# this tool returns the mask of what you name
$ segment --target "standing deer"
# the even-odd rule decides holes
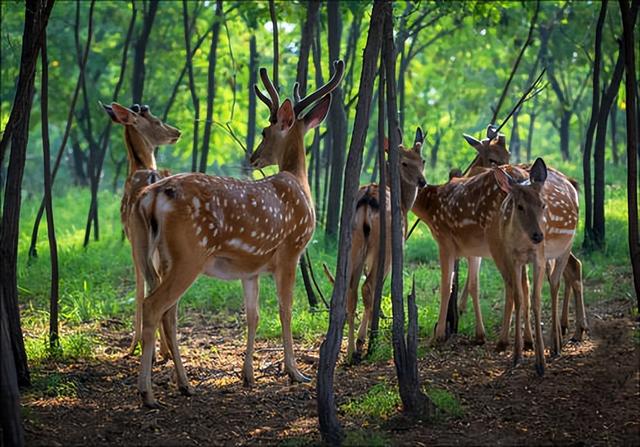
[[[352,230],[351,257],[347,298],[348,345],[347,354],[350,361],[356,362],[360,359],[366,338],[367,328],[371,321],[373,308],[373,298],[380,251],[380,190],[377,184],[372,183],[361,187],[356,197],[356,210]],[[419,189],[427,185],[423,173],[425,163],[421,156],[421,149],[425,139],[422,129],[417,127],[413,148],[407,149],[400,145],[400,181],[401,209],[404,231],[407,227],[407,214],[412,207]],[[361,291],[363,299],[364,311],[358,332],[357,342],[354,343],[354,321],[358,298],[358,287],[363,271],[365,272],[365,280]],[[385,220],[387,229],[386,234],[391,234],[391,211],[390,188],[386,187],[386,201]],[[384,275],[385,279],[390,268],[391,252],[391,238],[386,238]],[[325,265],[325,271],[333,283],[333,278]]]
[[[506,194],[497,184],[494,177],[495,168],[467,178],[455,178],[445,185],[427,187],[420,191],[413,208],[414,213],[427,223],[439,247],[441,270],[440,292],[441,296],[439,317],[435,336],[437,341],[445,338],[445,320],[451,286],[453,263],[457,257],[477,258],[482,257],[493,258],[487,237],[496,229],[490,224],[494,216],[499,211]],[[553,272],[550,276],[552,303],[556,302],[560,276],[565,268],[577,225],[578,215],[577,191],[565,176],[557,171],[548,169],[549,176],[540,189],[540,194],[548,205],[544,211],[545,226],[543,230],[545,258],[556,260]],[[510,297],[507,296],[502,332],[498,347],[507,346],[511,314]],[[558,353],[560,349],[556,309],[555,305],[552,309],[552,353]],[[476,337],[484,340],[484,329],[477,297],[473,302],[476,313]],[[508,166],[503,167],[526,179],[526,171],[520,168]],[[531,341],[531,333],[527,318],[525,318],[526,337]],[[474,267],[470,265],[469,280],[477,276],[472,273]],[[510,316],[507,321],[507,308]]]
[[[248,181],[197,174],[181,174],[166,178],[146,188],[134,205],[132,230],[135,256],[144,261],[144,275],[151,284],[158,279],[150,255],[158,251],[163,272],[161,280],[145,299],[143,306],[142,356],[138,381],[138,388],[145,406],[157,407],[151,386],[152,355],[156,329],[162,320],[167,332],[167,339],[176,370],[178,387],[184,395],[192,394],[180,355],[176,338],[176,308],[181,296],[201,273],[227,280],[242,279],[248,327],[247,346],[243,369],[244,385],[254,385],[252,360],[255,335],[258,322],[258,291],[260,274],[273,273],[277,289],[283,340],[285,369],[293,381],[302,382],[310,380],[299,371],[295,360],[291,330],[291,311],[296,270],[300,255],[311,238],[315,227],[315,216],[305,164],[304,134],[324,121],[331,102],[331,93],[340,83],[344,73],[344,61],[335,61],[334,73],[329,82],[301,100],[294,86],[294,103],[287,98],[281,105],[278,94],[263,68],[259,72],[270,97],[265,96],[255,85],[255,93],[270,109],[270,124],[262,132],[263,138],[250,160],[255,168],[276,164],[280,173],[259,181]]]
[[[128,165],[128,172],[124,187],[124,193],[121,201],[120,214],[125,235],[130,239],[129,219],[133,205],[143,189],[169,175],[167,170],[158,170],[154,153],[155,148],[160,145],[175,144],[181,136],[181,132],[153,115],[148,106],[135,104],[130,109],[115,102],[111,104],[102,106],[113,122],[122,125],[124,129],[124,140],[127,151]],[[133,339],[129,351],[129,355],[133,353],[140,339],[142,327],[141,313],[144,296],[144,281],[140,265],[134,261],[134,265],[136,280],[136,307]],[[161,350],[166,359],[169,354],[166,344],[164,335],[161,330]]]

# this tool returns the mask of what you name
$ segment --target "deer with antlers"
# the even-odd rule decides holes
[[[167,170],[158,170],[154,152],[157,146],[169,144],[174,144],[179,140],[181,133],[178,129],[164,122],[152,114],[148,106],[135,104],[130,108],[125,107],[113,101],[110,105],[100,104],[113,122],[124,126],[124,140],[127,151],[128,169],[120,210],[121,220],[126,237],[130,239],[129,219],[133,205],[143,189],[169,175]],[[136,280],[136,307],[133,339],[128,353],[132,355],[140,339],[142,324],[141,315],[144,296],[144,281],[140,264],[134,261],[134,265]],[[170,355],[165,342],[165,337],[161,330],[161,351],[166,359]]]
[[[352,237],[350,271],[348,272],[349,284],[347,294],[347,310],[348,334],[347,356],[352,363],[360,360],[365,341],[368,326],[371,322],[373,309],[373,295],[375,287],[375,276],[378,269],[380,246],[380,188],[376,183],[361,186],[356,197],[356,212],[352,229]],[[423,130],[418,126],[412,148],[406,149],[400,144],[400,183],[401,209],[404,229],[407,229],[407,215],[415,200],[418,190],[427,184],[423,174],[425,162],[421,155],[421,149],[424,142]],[[355,315],[358,299],[358,286],[364,270],[365,280],[361,290],[364,307],[364,313],[359,327],[357,341],[355,339]],[[390,190],[388,186],[385,191],[386,197],[386,219],[387,234],[391,234],[391,209]],[[391,239],[387,237],[385,250],[384,277],[389,273],[391,256]],[[332,283],[333,278],[326,265],[324,265],[325,272]]]
[[[156,329],[162,320],[167,332],[167,340],[176,369],[178,386],[183,394],[190,395],[191,391],[176,341],[176,309],[179,298],[201,273],[226,280],[242,279],[248,327],[247,346],[243,369],[244,385],[254,384],[252,360],[255,335],[258,322],[258,301],[259,275],[271,272],[276,282],[283,339],[285,369],[293,381],[309,381],[298,369],[294,355],[291,328],[291,311],[296,270],[300,255],[311,238],[315,227],[315,215],[305,165],[304,134],[324,121],[331,102],[331,93],[340,83],[344,73],[344,61],[336,61],[334,65],[334,73],[329,82],[301,100],[294,86],[294,102],[288,99],[281,103],[277,92],[264,69],[259,70],[269,98],[255,86],[256,95],[270,108],[269,126],[263,129],[263,138],[250,160],[255,168],[276,164],[280,173],[259,181],[248,181],[197,174],[181,174],[166,178],[146,188],[134,205],[132,230],[136,258],[144,260],[144,276],[153,284],[158,276],[149,256],[158,250],[163,273],[161,279],[145,299],[143,306],[142,354],[138,386],[144,405],[150,407],[158,406],[151,388],[152,353]]]

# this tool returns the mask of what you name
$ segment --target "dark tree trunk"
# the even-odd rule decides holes
[[[514,157],[515,163],[519,163],[521,158],[521,141],[519,133],[519,125],[518,120],[520,111],[518,110],[513,114],[512,119],[513,119],[512,130],[510,141],[509,148]]]
[[[74,178],[74,184],[77,186],[88,186],[88,180],[85,168],[87,160],[86,156],[82,150],[78,140],[72,136],[71,139],[71,144]],[[36,256],[35,247],[35,238],[32,242],[34,248],[33,255]],[[35,234],[37,240],[37,229],[34,226]]]
[[[531,159],[532,148],[534,129],[535,122],[537,115],[535,110],[530,113],[530,118],[528,130],[527,134],[526,153],[526,162],[529,162]],[[536,103],[534,103],[534,108],[536,107]]]
[[[257,84],[258,66],[258,57],[255,32],[255,28],[253,26],[249,44],[250,53],[249,58],[248,109],[246,148],[246,152],[244,161],[245,167],[250,168],[250,158],[252,154],[255,143],[256,127],[256,97],[252,87]]]
[[[159,0],[149,0],[148,9],[144,15],[142,29],[135,45],[134,54],[134,60],[132,88],[133,103],[142,103],[145,75],[145,58],[147,45],[159,4]]]
[[[339,86],[332,92],[333,98],[329,115],[328,125],[330,129],[332,155],[331,164],[331,173],[328,200],[332,205],[327,208],[327,215],[325,231],[328,239],[334,239],[338,232],[339,211],[345,151],[347,138],[346,117],[342,88]],[[327,6],[328,12],[328,37],[329,61],[339,60],[342,29],[342,23],[340,13],[340,2],[336,0],[328,2]]]
[[[602,31],[607,10],[607,0],[603,0],[602,3],[596,27],[593,72],[592,103],[590,119],[586,134],[583,153],[583,173],[585,205],[585,227],[583,247],[588,250],[592,249],[594,240],[592,218],[593,207],[592,196],[591,173],[591,152],[593,141],[593,137],[596,127],[600,101],[600,76]]]
[[[311,151],[314,164],[314,169],[315,175],[313,179],[314,181],[315,198],[317,221],[324,219],[324,216],[321,212],[322,208],[321,201],[322,195],[320,179],[321,177],[321,156],[320,145],[321,141],[319,127],[314,128],[314,137]],[[312,42],[312,46],[313,60],[315,72],[315,81],[317,86],[323,85],[321,48],[320,41],[320,30],[319,15],[318,13],[314,31],[314,38]]]
[[[416,337],[417,327],[417,312],[415,308],[415,298],[409,301],[409,332],[406,340],[404,329],[403,262],[403,220],[400,207],[400,187],[398,125],[397,114],[394,46],[392,4],[385,2],[382,58],[386,73],[386,92],[389,148],[389,171],[391,191],[391,211],[392,223],[391,228],[392,254],[391,271],[392,275],[391,288],[393,318],[392,333],[394,358],[399,386],[399,392],[403,405],[403,412],[409,416],[418,418],[429,415],[431,408],[429,400],[421,391],[418,374]],[[412,295],[415,297],[415,287]]]
[[[20,320],[20,313],[18,305],[17,274],[17,260],[21,198],[21,190],[29,132],[29,123],[34,91],[35,68],[46,27],[54,1],[27,0],[25,4],[25,16],[19,76],[13,106],[0,145],[0,167],[3,161],[5,148],[11,147],[5,187],[2,218],[0,230],[0,299],[3,305],[0,314],[6,315],[7,323],[2,325],[2,333],[8,333],[11,347],[2,351],[3,362],[8,355],[13,355],[14,371],[19,386],[30,386],[30,378]],[[9,386],[0,390],[3,397],[0,411],[8,413],[7,418],[2,417],[3,437],[22,443],[22,431],[17,426],[20,420],[20,413],[14,411],[18,399],[14,375],[4,365],[0,370],[1,375],[0,382]],[[7,400],[3,399],[6,392]]]
[[[611,81],[603,95],[598,115],[596,136],[594,147],[594,185],[593,208],[593,227],[592,231],[596,247],[603,248],[605,243],[605,215],[604,211],[605,193],[605,148],[607,128],[607,124],[610,108],[618,92],[624,69],[624,58],[623,49],[620,48],[618,59],[615,66]]]
[[[52,186],[55,179],[56,175],[63,156],[66,143],[69,137],[78,96],[84,79],[89,50],[93,33],[93,10],[94,0],[91,4],[89,12],[87,41],[79,63],[80,67],[80,71],[72,99],[67,117],[67,121],[65,129],[56,158],[52,174]],[[37,257],[37,251],[36,247],[40,223],[45,211],[45,202],[43,198],[41,203],[34,222],[28,255],[30,259]],[[79,14],[76,14],[76,21],[75,28],[77,33],[79,29]],[[130,35],[135,18],[135,7],[129,30]],[[86,157],[81,151],[84,161],[87,162]],[[84,175],[85,186],[87,183],[87,176]],[[74,158],[76,148],[74,146]]]
[[[191,36],[193,32],[192,26],[195,26],[195,21],[191,27],[189,23],[187,1],[183,0],[183,18],[184,34],[186,53],[186,62],[188,74],[189,88],[194,109],[193,145],[192,146],[192,158],[191,171],[194,172],[197,170],[198,150],[199,124],[200,120],[200,103],[195,84],[192,60],[193,54],[191,50]],[[249,98],[253,98],[253,93],[252,91]]]
[[[41,53],[41,64],[42,68],[41,79],[41,117],[44,175],[44,196],[47,218],[48,237],[50,253],[51,273],[50,296],[50,307],[49,346],[52,351],[59,347],[58,313],[59,289],[59,280],[57,246],[55,231],[52,201],[52,191],[50,157],[50,146],[48,126],[48,67],[47,46],[46,29],[43,33]]]
[[[564,109],[561,115],[560,126],[559,130],[560,136],[560,149],[563,160],[566,161],[570,160],[569,143],[570,145],[570,122],[572,115],[572,111],[570,110]]]
[[[275,10],[274,0],[269,0],[269,6],[270,18],[272,23],[273,29],[273,72],[272,81],[277,91],[281,90],[280,89],[279,80],[279,38],[278,25],[277,18]]]
[[[323,440],[329,444],[336,445],[340,443],[344,435],[337,417],[335,399],[333,388],[334,372],[340,349],[345,318],[345,297],[347,285],[347,273],[349,266],[351,239],[351,227],[355,211],[355,199],[359,183],[359,175],[362,163],[362,151],[366,137],[370,113],[372,90],[380,50],[384,7],[389,9],[390,5],[384,2],[374,2],[368,36],[364,51],[358,98],[355,117],[353,134],[347,159],[340,231],[340,242],[337,263],[335,284],[331,301],[328,333],[320,348],[320,356],[317,377],[317,399],[320,430]]]
[[[617,114],[618,108],[615,99],[614,100],[611,107],[610,114],[610,123],[611,141],[611,145],[612,159],[615,166],[619,166],[619,154],[617,136]]]
[[[638,233],[638,199],[637,195],[638,179],[637,155],[640,148],[636,114],[638,110],[636,100],[637,84],[635,58],[635,51],[624,51],[625,69],[626,117],[627,133],[627,177],[628,219],[628,237],[631,263],[633,272],[635,293],[637,302],[637,308],[640,309],[640,243]],[[636,42],[634,38],[634,19],[637,13],[638,2],[632,1],[630,9],[627,0],[619,0],[623,26],[623,45],[625,49],[633,49]]]
[[[203,139],[199,169],[200,172],[205,173],[206,171],[210,140],[213,121],[213,105],[215,97],[215,71],[217,60],[217,45],[219,40],[220,30],[223,18],[223,9],[222,0],[216,0],[216,10],[215,19],[212,26],[212,37],[209,55],[207,101],[206,119],[204,127]]]
[[[378,201],[380,206],[379,221],[380,229],[377,271],[375,272],[376,278],[373,299],[372,319],[371,323],[368,350],[368,355],[372,355],[375,352],[379,327],[381,308],[381,301],[384,282],[384,268],[386,260],[386,242],[387,238],[386,231],[386,218],[387,214],[386,193],[387,186],[384,142],[385,138],[385,114],[384,110],[385,88],[385,71],[380,69],[379,74],[378,101],[377,148],[377,161],[380,180],[378,189],[379,193]]]

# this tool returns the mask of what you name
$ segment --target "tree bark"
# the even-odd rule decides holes
[[[80,62],[80,71],[69,109],[66,126],[54,164],[51,181],[53,185],[70,133],[78,97],[85,73],[88,56],[93,33],[93,6],[96,0],[93,0],[90,6],[88,22],[88,33],[87,40]],[[33,258],[37,257],[37,251],[36,247],[40,223],[45,211],[45,202],[43,198],[37,213],[32,230],[32,234],[28,254],[29,258]],[[134,6],[132,20],[130,24],[128,37],[130,36],[135,19],[136,11]],[[76,21],[75,28],[79,29],[79,15],[76,15]],[[85,185],[87,181],[87,176],[83,173]],[[75,147],[74,146],[74,160],[76,156]]]
[[[251,27],[252,32],[249,44],[249,72],[248,95],[248,116],[247,123],[246,152],[244,161],[245,167],[250,168],[250,158],[252,154],[255,143],[256,127],[256,97],[252,87],[257,84],[259,56],[257,52],[257,48],[255,32],[255,27]]]
[[[199,169],[199,172],[205,173],[206,171],[210,140],[213,121],[213,105],[215,97],[215,71],[217,60],[217,47],[219,39],[220,30],[223,18],[223,7],[222,0],[217,0],[215,18],[212,27],[212,37],[209,56],[207,99],[206,121],[204,127],[203,139]]]
[[[200,103],[195,84],[192,60],[191,44],[190,43],[193,30],[189,24],[187,0],[183,0],[183,18],[184,34],[186,53],[186,61],[188,76],[189,88],[194,109],[194,111],[192,157],[191,172],[195,172],[197,168],[198,152],[199,123],[200,121]],[[250,94],[250,99],[255,95]]]
[[[373,299],[372,319],[371,323],[368,349],[367,354],[371,355],[375,352],[379,327],[382,294],[384,283],[384,268],[386,260],[386,243],[387,237],[386,232],[387,228],[386,223],[387,210],[386,197],[387,182],[384,144],[385,136],[385,122],[386,122],[384,110],[385,86],[385,74],[384,70],[379,70],[378,105],[377,152],[378,169],[380,180],[378,189],[379,193],[378,201],[379,203],[379,223],[380,229],[378,259]]]
[[[324,442],[335,445],[340,443],[344,435],[336,414],[335,398],[333,388],[334,372],[341,343],[345,317],[345,298],[350,257],[349,252],[351,244],[351,228],[355,211],[355,199],[359,183],[359,175],[362,163],[362,151],[365,142],[370,113],[372,90],[380,50],[384,8],[390,8],[390,3],[376,1],[373,6],[368,36],[363,56],[363,60],[353,134],[347,160],[340,232],[340,240],[334,289],[332,294],[328,334],[320,347],[320,356],[317,377],[317,399],[320,430]]]
[[[617,137],[617,114],[618,108],[615,99],[614,100],[611,107],[610,114],[610,123],[611,141],[611,145],[612,159],[615,166],[619,166],[619,153]]]
[[[41,78],[41,118],[44,174],[44,197],[46,210],[51,270],[49,332],[49,347],[53,351],[59,347],[58,314],[59,288],[59,280],[57,246],[52,203],[52,192],[50,158],[50,146],[48,126],[48,68],[47,45],[46,30],[44,30],[41,51],[41,65],[42,69]]]
[[[583,172],[585,207],[585,227],[583,245],[584,249],[591,250],[594,240],[592,220],[593,205],[592,198],[591,171],[591,152],[593,141],[593,136],[595,131],[600,103],[600,73],[601,57],[602,31],[607,10],[607,0],[603,0],[596,26],[593,72],[592,102],[591,115],[586,134],[583,153]]]
[[[312,159],[313,159],[315,175],[313,179],[316,182],[314,186],[317,221],[323,221],[324,215],[321,211],[323,210],[321,200],[323,197],[320,180],[321,172],[321,154],[320,145],[321,141],[319,127],[314,128],[314,137],[312,147]],[[319,14],[318,14],[314,30],[314,38],[312,42],[312,49],[315,74],[315,81],[317,86],[323,85],[321,48],[320,41],[320,31]]]
[[[602,249],[605,243],[605,215],[604,211],[605,193],[605,148],[607,128],[607,124],[610,108],[618,92],[624,69],[624,50],[620,48],[617,62],[613,72],[612,78],[610,83],[603,95],[598,114],[597,127],[594,149],[594,170],[593,225],[592,231],[593,237],[593,241],[596,247]]]
[[[149,0],[149,6],[148,11],[144,15],[142,29],[135,45],[134,56],[134,60],[132,88],[133,103],[142,103],[145,75],[145,61],[146,49],[153,24],[159,4],[159,0]]]
[[[429,399],[421,392],[417,367],[417,356],[415,338],[405,340],[404,325],[403,268],[403,219],[400,208],[400,187],[398,126],[396,97],[395,62],[393,31],[393,19],[391,3],[385,2],[383,39],[382,48],[382,58],[386,73],[386,92],[389,148],[389,171],[391,191],[391,215],[392,219],[391,230],[392,251],[391,274],[391,290],[393,319],[392,332],[394,360],[398,377],[399,391],[403,406],[403,411],[407,416],[419,418],[430,413]],[[415,331],[416,322],[410,322],[411,329]],[[417,318],[417,314],[412,310],[411,317]]]
[[[343,172],[345,150],[347,138],[346,117],[342,87],[338,86],[332,93],[333,99],[329,113],[329,125],[330,129],[332,157],[331,162],[331,172],[328,201],[333,205],[327,208],[327,213],[325,233],[328,239],[334,239],[338,232],[339,210]],[[340,49],[342,29],[342,22],[340,14],[340,2],[337,0],[328,2],[327,6],[328,14],[328,39],[329,61],[337,60],[340,55]]]
[[[277,18],[275,10],[274,0],[269,0],[269,7],[270,17],[272,24],[273,28],[272,32],[273,34],[273,72],[272,81],[276,89],[276,91],[280,91],[279,76],[279,38],[278,25]]]
[[[515,163],[519,163],[521,158],[521,141],[519,133],[519,125],[518,120],[520,111],[518,109],[512,116],[513,121],[512,126],[512,131],[510,141],[509,148],[514,157]]]
[[[2,220],[0,231],[0,292],[4,307],[0,311],[7,316],[8,324],[2,326],[7,330],[11,343],[10,351],[13,356],[18,386],[30,386],[30,378],[22,333],[18,303],[17,278],[17,253],[19,233],[19,220],[21,204],[21,190],[26,154],[26,149],[29,136],[29,125],[34,89],[35,69],[44,34],[54,1],[27,0],[25,4],[25,19],[19,75],[14,101],[5,132],[0,143],[0,147],[8,148],[10,138],[11,147],[5,187]],[[15,439],[21,438],[21,434],[15,434],[13,423],[19,420],[20,415],[11,413],[6,429],[11,431],[6,436]],[[6,371],[4,367],[0,370],[3,374],[2,383],[14,383],[11,377],[3,376]],[[9,402],[13,402],[12,390],[8,389]],[[3,419],[3,432],[6,427]]]
[[[619,0],[623,27],[623,47],[630,50],[624,52],[625,70],[626,115],[627,135],[627,188],[628,214],[628,237],[631,263],[633,272],[634,286],[637,303],[637,309],[640,309],[640,243],[638,233],[638,199],[637,195],[638,179],[637,155],[640,148],[637,121],[637,83],[634,46],[636,42],[634,38],[634,19],[637,13],[638,2],[632,0],[630,9],[627,0]]]

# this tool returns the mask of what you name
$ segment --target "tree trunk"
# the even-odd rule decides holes
[[[569,144],[570,142],[570,122],[572,114],[572,110],[564,109],[561,115],[559,134],[560,132],[560,149],[563,161],[567,161],[570,160]]]
[[[50,296],[50,307],[49,348],[53,351],[59,347],[58,314],[59,288],[59,280],[57,246],[55,231],[52,201],[52,192],[50,158],[50,146],[48,124],[48,67],[47,46],[46,29],[43,33],[41,53],[41,64],[42,68],[41,79],[41,117],[44,175],[44,196],[47,218],[48,237],[50,253],[51,273]]]
[[[255,32],[255,27],[251,27],[252,31],[249,44],[249,59],[248,108],[246,148],[244,163],[248,169],[250,166],[250,158],[253,152],[255,143],[256,125],[256,97],[252,87],[257,84],[259,56],[257,52],[257,48]]]
[[[199,124],[200,120],[200,103],[195,84],[192,60],[191,44],[190,43],[193,31],[189,25],[187,1],[183,0],[183,18],[184,34],[186,53],[186,61],[188,74],[189,88],[194,109],[192,157],[191,171],[194,172],[197,170],[198,151]],[[254,97],[253,91],[249,96],[250,98]]]
[[[530,114],[530,118],[528,130],[527,134],[526,153],[526,162],[529,162],[531,159],[532,147],[535,121],[537,117],[537,113],[533,110]],[[534,108],[536,107],[536,103],[534,101]]]
[[[279,78],[279,36],[277,18],[275,10],[274,0],[269,0],[269,7],[270,17],[272,24],[273,28],[272,32],[273,34],[273,72],[272,81],[276,91],[280,91]]]
[[[317,221],[324,219],[324,214],[321,213],[322,209],[321,198],[323,197],[321,189],[321,154],[320,145],[321,141],[319,127],[314,128],[314,137],[312,147],[312,155],[315,167],[315,175],[314,179],[315,183],[315,198]],[[314,38],[312,42],[312,46],[313,60],[315,72],[315,81],[317,86],[323,85],[321,48],[320,41],[320,30],[319,15],[318,13],[314,31]]]
[[[591,250],[594,240],[592,220],[593,205],[592,198],[591,171],[591,152],[593,140],[593,136],[595,131],[600,103],[600,76],[602,31],[607,10],[607,0],[603,0],[596,26],[594,59],[591,115],[586,134],[583,153],[583,172],[585,207],[585,226],[583,248]]]
[[[25,16],[20,69],[13,106],[0,145],[0,166],[6,148],[11,144],[4,195],[2,222],[0,229],[0,293],[4,307],[0,310],[0,314],[7,315],[7,325],[3,325],[2,331],[8,332],[11,348],[7,351],[13,353],[18,386],[30,386],[30,378],[21,327],[17,285],[17,258],[21,201],[21,190],[29,132],[29,125],[34,89],[35,69],[44,34],[54,1],[27,0],[25,4]],[[22,436],[21,429],[17,434],[15,423],[19,421],[20,415],[13,413],[10,408],[8,419],[2,418],[3,431],[9,431],[4,435],[9,439],[16,439],[21,443]],[[9,384],[7,403],[15,402],[13,374],[5,375],[7,367],[1,367],[0,372],[3,376],[0,382]],[[6,389],[2,388],[0,393],[4,394]]]
[[[521,155],[520,148],[521,150],[521,141],[519,133],[519,127],[518,120],[520,111],[518,110],[513,114],[512,119],[513,119],[512,130],[509,147],[510,150],[513,155],[515,163],[520,163]]]
[[[67,117],[67,121],[65,129],[56,158],[52,174],[52,185],[53,185],[64,151],[67,141],[69,137],[78,96],[84,79],[89,50],[93,34],[93,13],[95,0],[93,0],[90,5],[88,21],[88,30],[87,41],[82,55],[80,59],[80,71],[72,99]],[[36,247],[40,223],[44,214],[45,206],[44,198],[42,200],[34,222],[28,255],[30,259],[37,257],[37,251]],[[129,37],[135,20],[136,9],[134,9],[132,20],[129,30]],[[75,28],[79,30],[79,14],[77,14]],[[85,186],[87,183],[87,175],[84,176]],[[84,157],[85,162],[87,157]]]
[[[638,179],[637,155],[640,148],[636,114],[638,105],[636,101],[637,83],[635,59],[635,51],[624,51],[625,71],[626,114],[627,136],[627,186],[628,212],[628,237],[631,263],[633,272],[634,286],[637,303],[637,309],[640,309],[640,243],[638,233],[638,199],[637,195]],[[632,0],[630,9],[627,0],[619,0],[623,26],[623,48],[628,49],[633,49],[636,42],[634,38],[634,19],[637,13],[638,3]]]
[[[144,16],[142,30],[135,45],[134,56],[134,60],[132,88],[133,103],[139,104],[142,102],[145,76],[145,59],[146,49],[150,34],[159,4],[159,0],[149,0],[149,7],[147,12]]]
[[[619,166],[619,154],[617,138],[617,112],[618,108],[615,99],[614,100],[611,107],[610,114],[610,123],[611,141],[611,145],[612,159],[615,166]]]
[[[365,142],[370,113],[372,90],[380,50],[384,9],[391,6],[385,2],[374,2],[368,36],[363,56],[363,60],[353,134],[347,159],[340,231],[340,240],[334,289],[332,296],[328,330],[327,335],[320,348],[320,356],[317,377],[317,399],[320,430],[324,442],[335,445],[340,443],[344,435],[336,414],[335,398],[333,388],[334,372],[340,348],[345,318],[345,297],[347,285],[347,272],[349,268],[351,239],[351,228],[355,211],[355,199],[359,183],[359,175],[362,163],[362,151]]]
[[[386,260],[386,243],[387,237],[386,232],[387,228],[386,223],[387,210],[386,197],[386,192],[387,186],[384,142],[385,138],[385,115],[384,111],[385,87],[385,75],[384,70],[379,70],[378,105],[377,152],[378,169],[380,178],[379,187],[379,225],[380,230],[378,259],[373,299],[372,319],[371,323],[368,349],[367,354],[371,355],[375,352],[379,328],[379,324],[381,309],[381,303],[385,272],[384,268]]]
[[[327,215],[325,231],[328,239],[334,239],[337,234],[338,229],[341,189],[342,184],[345,150],[347,138],[346,117],[342,89],[339,85],[333,92],[328,125],[330,129],[332,157],[331,162],[331,172],[328,201],[332,205],[327,208]],[[327,6],[328,12],[328,37],[329,59],[331,61],[339,59],[342,29],[342,23],[340,13],[340,2],[336,0],[328,2]]]
[[[610,83],[603,95],[598,115],[597,128],[594,149],[594,185],[593,208],[593,227],[592,231],[596,247],[603,249],[605,242],[605,215],[604,211],[605,193],[605,148],[607,128],[607,124],[610,108],[618,92],[624,69],[624,50],[620,48],[618,57]]]
[[[207,104],[206,119],[204,127],[203,139],[199,169],[199,172],[205,173],[206,171],[210,140],[213,121],[213,105],[215,97],[215,71],[217,60],[217,46],[219,39],[220,30],[223,18],[223,9],[222,0],[217,0],[215,18],[212,27],[212,37],[209,56],[207,99]]]
[[[392,255],[391,270],[392,274],[391,287],[393,320],[392,331],[394,361],[398,378],[400,396],[403,404],[403,412],[413,418],[428,416],[431,411],[429,399],[421,392],[418,374],[416,337],[417,327],[417,312],[415,308],[415,286],[413,292],[414,300],[410,299],[409,314],[409,333],[406,341],[404,329],[403,264],[403,220],[400,207],[400,187],[398,126],[397,115],[395,68],[392,4],[385,1],[382,58],[386,72],[386,92],[389,148],[389,171],[391,191],[391,212],[392,222],[391,227]]]

